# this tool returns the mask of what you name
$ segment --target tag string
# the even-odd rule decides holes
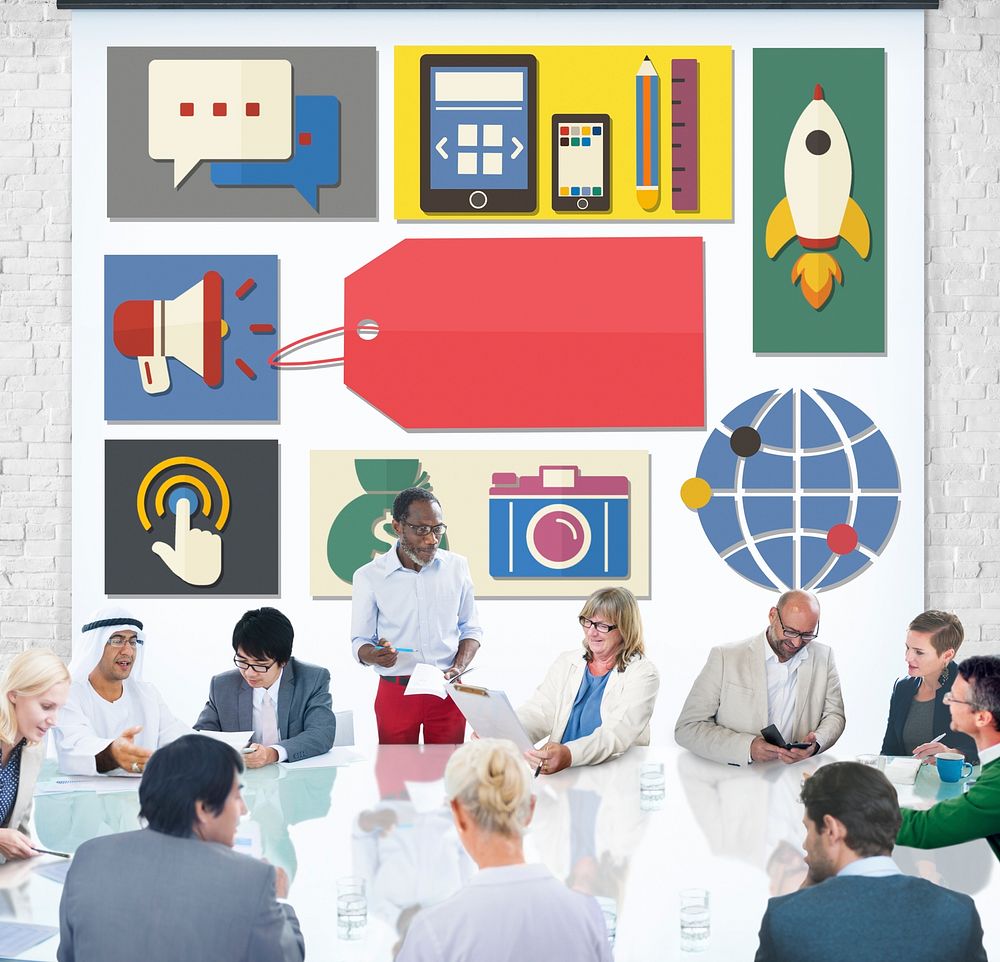
[[[317,341],[332,335],[344,332],[345,328],[341,326],[332,329],[311,334],[279,348],[269,357],[267,362],[270,367],[277,368],[309,367],[332,364],[345,361],[343,356],[320,359],[299,361],[292,361],[282,360],[281,356],[307,344]]]

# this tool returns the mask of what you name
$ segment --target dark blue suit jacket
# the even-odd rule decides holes
[[[329,671],[322,667],[298,661],[293,656],[284,667],[278,694],[278,725],[281,738],[279,744],[285,748],[290,762],[325,753],[332,747],[336,730],[336,721],[332,711]],[[253,731],[253,689],[246,683],[238,670],[234,669],[211,678],[209,699],[194,726],[195,730],[234,731]]]
[[[901,875],[878,878],[855,876],[833,877],[815,886],[791,894],[770,899],[760,929],[760,942],[755,962],[901,962],[987,962],[980,919],[972,899],[919,878]]]
[[[891,698],[887,726],[881,750],[882,755],[905,755],[903,744],[903,731],[912,702],[921,682],[920,678],[906,677],[895,682]],[[950,691],[958,672],[953,660],[948,664],[946,681],[935,693],[932,736],[945,730],[946,734],[942,742],[955,751],[960,752],[973,764],[979,764],[978,753],[974,740],[964,733],[952,731],[950,709],[942,700],[945,694]]]

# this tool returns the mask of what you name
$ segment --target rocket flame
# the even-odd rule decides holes
[[[809,252],[800,256],[792,268],[791,277],[793,285],[801,279],[801,291],[806,300],[814,309],[819,310],[826,302],[832,293],[834,277],[842,286],[843,278],[841,269],[834,257],[826,253]]]

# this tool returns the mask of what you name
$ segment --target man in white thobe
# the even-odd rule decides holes
[[[69,699],[60,713],[59,724],[54,730],[59,770],[65,774],[84,775],[124,771],[134,774],[141,773],[152,751],[193,730],[173,716],[154,686],[142,680],[143,652],[145,640],[142,621],[121,607],[105,607],[93,613],[82,629],[83,638],[69,667],[72,680]]]

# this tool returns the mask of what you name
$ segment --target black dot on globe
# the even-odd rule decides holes
[[[747,458],[752,456],[758,452],[761,446],[761,439],[759,433],[753,428],[746,425],[735,430],[731,436],[730,441],[731,449],[736,456]]]

